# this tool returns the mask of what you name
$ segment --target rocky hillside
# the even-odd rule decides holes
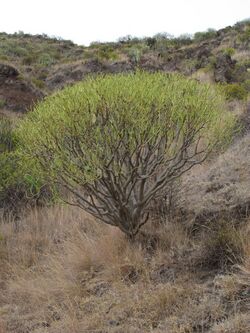
[[[12,110],[18,112],[22,112],[30,108],[33,103],[47,94],[66,85],[82,80],[86,75],[96,73],[112,73],[132,71],[138,68],[153,71],[160,70],[168,72],[178,71],[202,81],[219,82],[227,84],[239,83],[241,91],[246,95],[250,88],[250,21],[244,21],[217,31],[211,29],[206,32],[198,32],[192,37],[187,35],[173,38],[167,34],[159,34],[153,37],[140,39],[127,36],[114,43],[92,43],[89,47],[79,46],[69,41],[49,37],[45,35],[32,36],[21,32],[10,35],[5,33],[0,33],[0,109],[5,111]]]
[[[32,107],[32,104],[36,102],[36,101],[44,96],[42,92],[29,83],[29,81],[22,78],[18,70],[10,65],[0,64],[0,105],[8,110],[14,111],[23,112]]]

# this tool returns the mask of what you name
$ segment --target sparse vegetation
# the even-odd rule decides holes
[[[202,32],[196,32],[194,35],[194,40],[198,41],[202,41],[208,39],[216,37],[217,33],[215,29],[210,28],[210,29],[206,30],[208,31]]]
[[[105,67],[105,72],[121,72],[139,66],[146,70],[181,71],[184,75],[189,75],[200,69],[206,67],[215,59],[221,51],[236,59],[241,57],[240,66],[247,68],[247,60],[248,40],[246,36],[250,23],[246,21],[234,26],[216,31],[210,28],[205,32],[198,32],[193,36],[186,34],[175,37],[167,33],[159,33],[152,37],[139,38],[131,36],[122,37],[116,42],[93,42],[89,47],[79,46],[69,41],[44,35],[33,35],[17,33],[10,35],[0,32],[0,59],[11,63],[19,69],[25,79],[31,81],[40,80],[41,71],[46,67],[48,80],[37,87],[47,93],[62,87],[62,80],[64,85],[80,80],[87,73],[101,71],[102,66],[96,67],[96,60]],[[239,70],[235,78],[231,78],[232,83],[246,81],[244,70]],[[221,39],[218,48],[213,42],[216,38]],[[187,70],[185,63],[192,68]],[[71,71],[67,68],[66,64],[70,65]],[[75,71],[81,75],[74,75]],[[195,66],[191,65],[194,61]],[[59,75],[62,79],[58,80]]]

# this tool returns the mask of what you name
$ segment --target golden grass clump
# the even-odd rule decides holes
[[[123,332],[135,333],[144,332],[169,333],[220,332],[231,332],[227,327],[232,327],[240,333],[241,326],[236,326],[242,317],[242,332],[246,333],[248,308],[249,266],[247,259],[249,248],[249,240],[244,242],[242,265],[235,272],[209,271],[194,265],[203,239],[188,233],[184,226],[175,222],[158,223],[151,221],[135,242],[131,242],[119,229],[96,222],[93,218],[76,208],[59,206],[51,208],[36,209],[18,222],[10,218],[0,223],[1,240],[0,301],[0,327],[3,333],[21,333],[25,332],[36,333],[44,333]]]

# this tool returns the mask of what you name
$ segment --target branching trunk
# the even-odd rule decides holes
[[[152,200],[161,195],[165,195],[168,186],[177,178],[197,164],[202,162],[206,157],[209,151],[209,147],[200,147],[199,129],[190,127],[190,131],[183,135],[180,134],[182,128],[178,127],[171,138],[167,134],[156,139],[156,141],[143,144],[138,143],[131,154],[127,144],[126,133],[122,133],[121,137],[117,144],[112,147],[112,155],[103,168],[101,174],[95,181],[83,185],[78,188],[67,183],[67,169],[65,166],[65,177],[61,174],[61,183],[73,194],[75,199],[74,203],[99,219],[108,224],[118,227],[131,238],[135,237],[143,225],[147,222],[149,217],[148,208]],[[76,142],[75,147],[81,146],[79,142]],[[80,183],[78,179],[74,179],[76,183]]]

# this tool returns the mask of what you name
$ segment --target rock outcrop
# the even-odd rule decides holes
[[[52,90],[60,89],[69,84],[83,80],[88,74],[109,73],[115,74],[116,73],[128,72],[133,70],[133,66],[129,63],[125,61],[119,61],[105,64],[97,60],[93,60],[86,62],[79,62],[71,64],[58,67],[46,80],[46,85]]]
[[[24,112],[28,110],[40,99],[44,96],[42,92],[35,88],[34,88],[32,84],[21,77],[17,69],[12,66],[5,64],[0,64],[0,99],[2,103],[1,107],[5,109],[17,112]]]
[[[9,65],[4,64],[0,64],[0,83],[5,81],[6,79],[11,78],[16,78],[19,74],[18,70],[15,68]]]
[[[226,54],[220,54],[216,59],[214,66],[214,77],[216,82],[228,83],[232,82],[233,76],[233,72],[235,69],[236,61],[231,59],[230,55]]]

